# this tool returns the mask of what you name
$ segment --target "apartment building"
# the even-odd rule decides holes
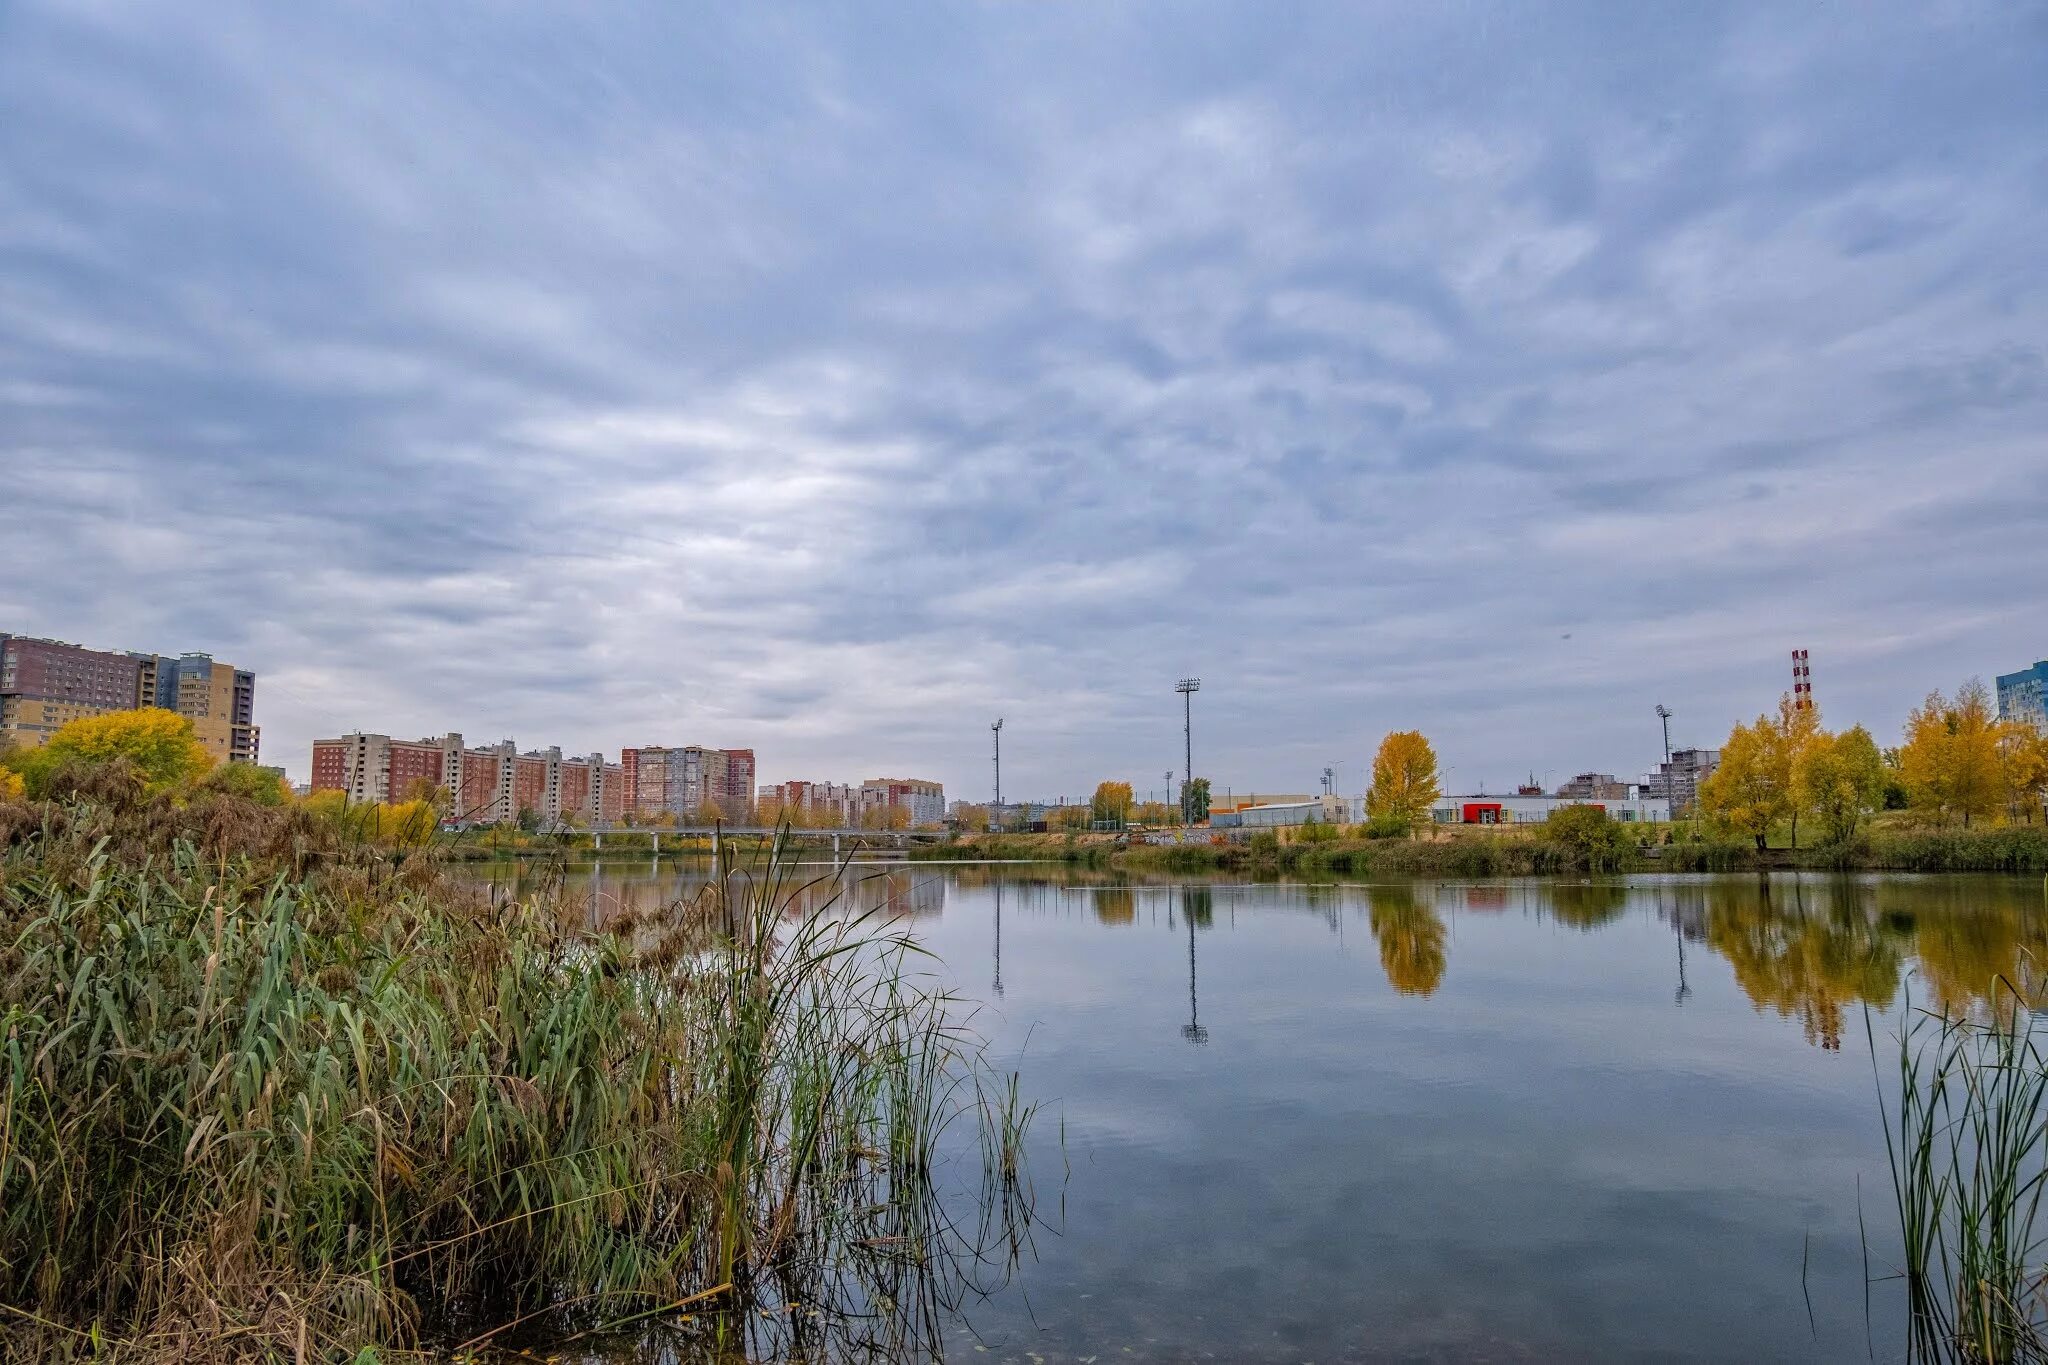
[[[1627,801],[1632,795],[1630,784],[1621,781],[1610,773],[1580,773],[1558,787],[1556,795],[1561,798],[1580,801]]]
[[[93,650],[65,642],[0,633],[0,741],[31,747],[40,745],[66,723],[87,716],[145,707],[161,707],[190,719],[197,739],[217,761],[257,762],[260,751],[260,729],[254,721],[255,675],[196,652],[173,657],[144,653]]]
[[[360,733],[314,742],[311,791],[343,791],[352,801],[389,802],[434,795],[450,817],[471,823],[509,823],[526,813],[547,823],[572,816],[595,823],[614,823],[626,813],[628,788],[621,764],[607,764],[601,754],[565,757],[559,747],[523,752],[510,740],[487,746],[466,747],[459,732],[407,742],[379,734]]]
[[[1661,764],[1637,786],[1640,797],[1666,800],[1672,813],[1682,814],[1690,810],[1697,798],[1699,787],[1712,773],[1719,764],[1719,750],[1694,748],[1673,751],[1668,762]]]
[[[751,807],[756,763],[752,749],[718,749],[693,745],[685,746],[646,746],[624,750],[620,762],[630,799],[629,806],[635,817],[652,818],[667,813],[683,824],[693,821],[708,807],[716,807],[728,819],[745,819]]]
[[[862,785],[862,809],[900,807],[908,813],[910,823],[914,825],[936,825],[944,822],[946,811],[942,784],[928,780],[895,778],[879,778],[866,780]]]
[[[2038,730],[2048,733],[2048,661],[2039,661],[2030,668],[1995,678],[1999,719],[2029,725]]]

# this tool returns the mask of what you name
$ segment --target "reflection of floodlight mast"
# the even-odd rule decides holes
[[[1189,938],[1188,949],[1189,971],[1190,1021],[1180,1029],[1184,1039],[1198,1046],[1206,1043],[1209,1037],[1208,1030],[1199,1024],[1197,1007],[1195,927],[1192,917],[1188,913],[1184,891],[1182,901],[1182,918],[1186,921]]]
[[[1201,679],[1192,677],[1181,679],[1174,689],[1184,697],[1184,732],[1185,746],[1183,784],[1181,798],[1182,824],[1187,825],[1193,823],[1192,758],[1191,723],[1191,695],[1201,687]]]
[[[1002,884],[999,879],[995,882],[994,931],[994,967],[993,990],[995,995],[1000,998],[1004,991],[1001,974],[1001,938]]]

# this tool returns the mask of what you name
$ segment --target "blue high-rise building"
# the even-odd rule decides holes
[[[1996,677],[1996,687],[2000,719],[2025,722],[2043,731],[2048,731],[2048,661],[2042,661],[2025,670]]]

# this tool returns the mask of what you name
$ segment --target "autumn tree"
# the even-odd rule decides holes
[[[1818,730],[1794,755],[1791,774],[1794,808],[1809,810],[1820,823],[1824,842],[1838,844],[1853,838],[1863,817],[1883,805],[1886,774],[1883,759],[1870,733],[1859,725],[1834,736]]]
[[[1996,742],[2001,778],[2010,820],[2029,823],[2043,813],[2044,795],[2048,795],[2048,735],[2024,723],[2008,721],[2000,724]]]
[[[17,801],[24,799],[26,791],[25,781],[21,774],[5,767],[0,767],[0,800]]]
[[[1909,714],[1900,751],[1900,773],[1913,808],[1930,813],[1943,822],[1959,818],[1966,829],[1974,818],[1994,813],[2003,799],[1998,724],[1994,721],[1989,693],[1980,679],[1968,679],[1951,700],[1935,690]]]
[[[1134,801],[1132,785],[1127,782],[1104,781],[1096,788],[1090,803],[1090,816],[1093,821],[1119,825],[1129,822]]]
[[[74,761],[95,764],[126,761],[139,773],[148,792],[184,788],[207,773],[215,762],[195,737],[191,719],[162,708],[143,708],[83,717],[65,724],[40,748],[21,752],[16,763],[32,791],[57,768]]]
[[[955,807],[953,817],[964,832],[985,833],[989,826],[990,817],[988,807],[980,805],[962,804]]]
[[[1391,732],[1383,738],[1373,761],[1371,784],[1366,795],[1367,819],[1401,823],[1411,832],[1423,826],[1429,818],[1430,809],[1440,794],[1440,781],[1434,749],[1419,731]]]
[[[285,805],[290,797],[290,790],[284,779],[275,772],[249,763],[229,763],[216,768],[205,776],[199,784],[201,789],[236,796],[262,806],[276,807]]]
[[[1148,801],[1137,806],[1133,813],[1133,819],[1138,823],[1150,826],[1162,826],[1172,824],[1176,818],[1173,807],[1164,801]]]
[[[1788,806],[1788,784],[1776,761],[1778,742],[1770,718],[1760,715],[1752,725],[1737,725],[1722,746],[1719,764],[1699,786],[1699,805],[1706,816],[1723,827],[1751,837],[1760,851],[1765,848],[1770,830]]]

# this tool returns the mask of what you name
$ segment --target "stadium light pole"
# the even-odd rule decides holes
[[[1200,678],[1189,677],[1180,680],[1174,689],[1184,698],[1184,740],[1185,744],[1183,782],[1181,800],[1182,826],[1192,825],[1192,781],[1191,699],[1193,693],[1201,688]]]
[[[1000,779],[1000,734],[1004,721],[999,717],[991,726],[994,745],[994,774],[995,804],[998,809],[998,819],[1002,803]]]

